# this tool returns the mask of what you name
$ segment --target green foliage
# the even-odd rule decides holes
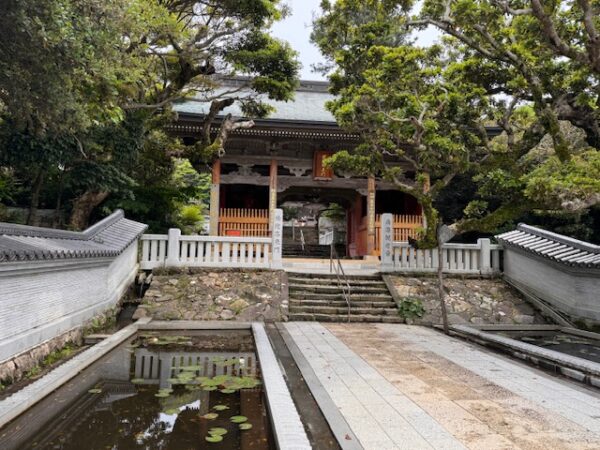
[[[327,105],[341,126],[361,136],[363,142],[353,153],[341,152],[327,162],[338,171],[373,176],[391,181],[401,190],[416,197],[423,206],[428,225],[418,246],[435,245],[435,229],[440,221],[451,219],[457,232],[476,230],[494,232],[533,212],[546,215],[569,211],[575,224],[582,212],[599,203],[596,160],[600,144],[600,58],[600,42],[590,34],[590,21],[582,21],[584,4],[578,2],[537,10],[526,3],[426,0],[420,5],[412,1],[342,0],[322,2],[322,15],[316,19],[312,38],[328,59],[323,71],[330,74],[331,90],[337,97]],[[437,27],[444,33],[439,44],[423,49],[411,41],[411,32],[430,26]],[[495,125],[504,132],[492,140],[486,136],[484,126]],[[573,128],[582,132],[585,150]],[[595,22],[597,5],[590,8]]]
[[[72,355],[79,347],[72,343],[67,343],[65,346],[52,352],[43,359],[42,364],[43,367],[51,366],[57,362],[65,359]]]
[[[52,366],[61,361],[63,361],[71,356],[75,352],[80,348],[75,344],[71,342],[69,342],[59,349],[57,349],[48,354],[41,362],[30,369],[23,376],[28,379],[32,379],[37,377],[47,368]]]
[[[545,205],[549,209],[576,211],[590,206],[594,204],[600,203],[600,152],[593,148],[581,154],[575,155],[566,163],[561,163],[556,156],[551,157],[524,177],[526,185],[524,194],[530,199],[541,205]]]
[[[282,207],[283,213],[283,218],[286,222],[287,221],[298,218],[299,212],[298,208],[294,207],[284,206]]]
[[[172,181],[176,187],[184,192],[186,197],[194,200],[205,206],[209,205],[210,197],[211,173],[198,173],[187,160],[181,159],[177,159],[175,162],[175,167],[172,177]]]
[[[410,319],[421,318],[426,313],[421,300],[417,298],[404,297],[398,307],[398,312],[400,316],[406,319]]]
[[[145,69],[145,61],[134,52],[126,52],[130,44],[123,37],[127,34],[135,40],[141,30],[152,31],[154,26],[145,20],[149,17],[138,14],[137,3],[123,0],[98,1],[92,0],[8,0],[3,3],[3,13],[0,19],[0,77],[0,100],[14,120],[17,129],[37,135],[48,132],[52,134],[77,133],[101,122],[118,122],[124,117],[120,104],[123,97],[127,97],[128,89],[140,81]],[[155,6],[153,10],[155,21],[164,24],[169,20],[165,10]]]
[[[14,175],[14,172],[6,168],[0,167],[0,203],[12,202],[14,199],[14,195],[18,189],[17,184],[18,183]]]
[[[39,365],[36,365],[30,369],[25,373],[24,377],[28,379],[31,379],[37,377],[41,373],[42,369]]]
[[[326,217],[333,220],[342,220],[346,218],[346,210],[340,205],[336,203],[332,203],[322,212],[321,216]]]
[[[101,314],[97,315],[90,320],[87,324],[84,330],[84,334],[94,334],[99,333],[103,331],[112,330],[116,324],[117,314],[118,311],[116,307]]]
[[[346,1],[334,3],[324,2],[325,14],[316,21],[313,38],[336,68],[331,76],[332,92],[337,97],[326,105],[335,116],[338,123],[347,130],[361,135],[362,140],[353,153],[339,152],[326,162],[338,171],[378,177],[393,182],[400,190],[413,196],[420,202],[427,220],[427,226],[419,242],[419,247],[431,247],[437,245],[436,231],[441,219],[434,205],[435,199],[454,177],[484,158],[490,151],[482,131],[488,107],[485,91],[475,84],[458,76],[457,63],[450,52],[439,46],[424,48],[410,43],[405,24],[407,19],[405,5],[387,1]]]
[[[31,202],[32,207],[72,208],[72,226],[84,226],[94,208],[107,198],[101,209],[102,213],[119,206],[158,229],[173,224],[182,205],[192,198],[205,203],[206,192],[189,193],[191,186],[182,186],[187,191],[181,195],[171,184],[173,165],[169,158],[160,158],[156,152],[188,156],[197,169],[223,149],[229,131],[235,127],[236,118],[227,117],[219,134],[211,136],[210,125],[223,109],[238,100],[247,117],[265,117],[272,109],[260,100],[260,95],[279,100],[290,100],[297,82],[298,62],[289,45],[270,36],[267,29],[286,14],[286,7],[277,0],[206,2],[197,1],[165,2],[154,0],[79,0],[74,2],[65,0],[7,0],[0,18],[0,109],[5,116],[0,144],[0,165],[11,168],[30,190],[15,200],[20,203]],[[161,130],[175,118],[169,106],[197,92],[197,100],[210,104],[211,113],[205,119],[199,145],[185,148]],[[242,73],[251,76],[239,90],[223,89],[220,80]],[[207,186],[203,181],[196,184],[198,189]]]
[[[202,226],[204,221],[204,211],[201,205],[190,204],[182,206],[179,212],[178,217],[178,223],[182,229],[185,234],[193,234],[197,233],[202,230]]]

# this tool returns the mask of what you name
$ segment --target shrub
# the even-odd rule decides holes
[[[417,298],[404,297],[398,307],[400,316],[407,319],[421,318],[426,313],[421,300]]]

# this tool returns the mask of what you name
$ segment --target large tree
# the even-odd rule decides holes
[[[182,151],[174,141],[163,140],[166,152],[187,156],[195,167],[199,168],[223,151],[225,141],[232,130],[253,125],[252,121],[225,115],[217,133],[213,127],[225,108],[240,101],[245,118],[262,117],[271,111],[261,98],[287,100],[291,98],[297,81],[298,64],[289,45],[270,36],[267,29],[287,12],[278,0],[229,0],[225,1],[165,0],[62,0],[18,1],[8,0],[0,22],[0,108],[15,133],[34,137],[39,144],[31,149],[44,152],[46,143],[64,140],[67,146],[75,142],[77,150],[65,164],[69,169],[73,194],[71,224],[73,228],[85,228],[92,210],[107,198],[111,192],[124,186],[127,179],[124,161],[138,158],[147,138],[153,135],[157,123],[156,116],[167,118],[173,102],[195,95],[197,100],[207,103],[207,110],[199,143]],[[47,169],[52,172],[47,155],[40,153],[37,157],[42,175],[34,180],[43,185]],[[223,79],[237,75],[247,75],[247,81],[234,88],[223,87]],[[127,136],[121,144],[110,137]]]
[[[489,231],[525,208],[535,208],[554,212],[567,211],[573,214],[582,214],[600,202],[600,188],[598,184],[600,155],[600,2],[584,0],[570,2],[530,0],[515,1],[499,0],[474,1],[426,0],[417,16],[407,22],[412,27],[435,26],[444,33],[446,44],[453,46],[462,63],[463,75],[484,88],[497,108],[496,123],[504,129],[503,153],[493,160],[496,164],[490,167],[497,185],[517,187],[505,198],[504,207],[485,218]],[[586,140],[572,139],[573,127],[582,129]],[[544,136],[551,137],[552,145],[541,144]],[[467,226],[474,227],[481,225],[472,220]],[[541,156],[539,151],[540,145],[547,149]],[[508,204],[524,206],[512,209]],[[532,113],[523,115],[524,107]]]
[[[329,161],[335,167],[390,180],[402,191],[416,197],[423,207],[426,221],[421,237],[415,245],[422,248],[438,247],[440,225],[444,223],[435,202],[458,174],[469,173],[477,185],[475,197],[450,226],[456,232],[476,230],[495,231],[497,227],[532,210],[582,210],[598,201],[599,153],[590,144],[595,142],[593,126],[584,129],[586,140],[575,145],[552,97],[554,93],[545,83],[561,76],[561,58],[542,61],[549,55],[529,55],[528,67],[512,63],[510,55],[521,38],[526,44],[531,38],[527,31],[499,29],[493,19],[486,27],[477,25],[489,22],[485,16],[470,15],[482,2],[460,1],[443,3],[461,18],[455,35],[472,28],[479,30],[482,42],[479,48],[465,36],[461,40],[451,36],[438,45],[427,48],[418,47],[411,39],[412,27],[438,23],[430,19],[410,17],[414,2],[385,0],[323,0],[323,14],[316,20],[313,38],[328,59],[332,92],[337,97],[327,105],[341,126],[360,135],[362,142],[353,153],[340,152]],[[493,59],[484,54],[486,46],[499,50],[486,35],[497,33],[506,40],[507,49],[501,58]],[[586,85],[579,79],[581,100],[587,100],[597,87],[593,76]],[[423,5],[422,17],[433,12],[446,15],[447,9],[432,8],[439,2],[432,1]],[[489,139],[486,128],[498,124],[505,133],[495,139]],[[440,301],[444,308],[440,266]],[[548,136],[551,145],[542,145],[544,136]]]
[[[564,211],[580,214],[600,202],[598,167],[600,163],[596,132],[599,124],[600,96],[596,60],[598,15],[588,14],[598,9],[598,2],[569,4],[569,8],[547,7],[545,14],[494,1],[485,2],[428,0],[424,2],[417,18],[410,14],[416,5],[410,1],[378,0],[361,1],[351,0],[332,2],[322,1],[323,14],[316,22],[313,37],[330,62],[332,91],[340,97],[330,105],[341,123],[355,130],[368,123],[370,139],[378,140],[388,132],[397,133],[391,121],[376,124],[369,118],[365,121],[353,106],[366,101],[364,85],[372,85],[373,75],[388,70],[384,59],[374,62],[370,56],[384,48],[386,52],[420,50],[410,40],[414,28],[435,24],[447,34],[442,41],[443,55],[433,65],[441,69],[435,80],[443,80],[469,98],[473,91],[490,106],[484,110],[473,109],[474,113],[482,112],[478,124],[497,125],[503,130],[503,135],[489,143],[481,136],[489,154],[479,165],[479,195],[466,210],[466,217],[453,226],[457,231],[478,230],[490,231],[532,209],[551,212]],[[390,80],[380,86],[377,95],[402,90],[410,93],[414,83],[409,73],[407,82]],[[414,126],[419,115],[402,107],[392,108],[380,99],[377,105],[383,105],[408,127],[410,121]],[[569,56],[547,37],[548,29],[555,29],[572,48]],[[437,125],[428,131],[442,138],[450,135]],[[586,139],[573,139],[573,129],[582,129]],[[455,120],[474,132],[473,125],[456,115]],[[370,147],[375,153],[389,150],[371,143]],[[551,145],[543,142],[544,135],[551,139]]]

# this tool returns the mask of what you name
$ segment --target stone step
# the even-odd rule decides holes
[[[308,285],[289,283],[289,292],[303,292],[310,293],[308,292],[321,293],[333,293],[340,292],[341,290],[337,283],[326,285]],[[351,293],[358,294],[390,294],[386,287],[351,287]]]
[[[290,315],[301,313],[340,315],[348,315],[348,307],[318,306],[290,306],[289,309]],[[383,315],[391,316],[398,315],[398,310],[395,308],[380,308],[358,307],[350,307],[350,315],[370,315],[374,316]]]
[[[294,292],[293,295],[290,295],[290,299],[299,300],[323,300],[327,301],[338,300],[344,300],[344,296],[341,292],[335,293],[316,293]],[[355,294],[351,293],[349,296],[349,300],[354,301],[393,301],[393,299],[389,293],[387,295],[383,294]]]
[[[346,302],[343,300],[336,300],[332,301],[322,300],[300,300],[290,299],[289,302],[290,308],[293,306],[323,306],[346,307]],[[370,301],[352,301],[351,299],[350,303],[351,307],[362,307],[385,308],[395,308],[396,304],[392,301],[378,301],[374,302]]]
[[[348,322],[348,315],[342,315],[318,314],[303,313],[299,314],[290,314],[289,319],[291,321],[311,321],[334,322]],[[349,322],[360,322],[364,323],[368,322],[379,323],[403,323],[404,319],[398,315],[394,316],[390,315],[375,315],[377,316],[362,314],[358,314],[356,315],[350,315]]]
[[[337,276],[335,274],[313,273],[309,273],[288,271],[288,278],[319,279],[337,279]],[[346,275],[347,280],[376,280],[381,281],[381,275]]]
[[[322,278],[324,277],[316,278],[290,277],[288,277],[288,282],[291,284],[298,285],[325,284],[330,285],[333,281],[337,282],[337,278]],[[381,280],[374,280],[348,279],[349,284],[352,286],[357,286],[386,288],[386,284]]]

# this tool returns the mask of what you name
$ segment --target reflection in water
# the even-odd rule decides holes
[[[499,333],[507,337],[538,346],[577,357],[600,363],[600,340],[557,331],[514,331],[503,331]]]
[[[250,334],[235,331],[237,340],[226,334],[226,341],[239,344],[241,351],[233,351],[230,345],[220,345],[217,352],[201,347],[213,341],[204,336],[186,343],[184,351],[175,344],[157,348],[137,342],[130,348],[123,347],[116,350],[100,364],[93,366],[76,377],[76,381],[62,388],[49,399],[29,413],[30,423],[22,417],[0,432],[10,446],[1,448],[81,450],[86,449],[136,450],[241,449],[274,449],[261,385],[256,381],[260,374]],[[214,443],[205,440],[215,436],[222,441]],[[247,430],[240,429],[239,419],[243,421]],[[26,423],[33,428],[24,431]],[[56,413],[64,404],[69,405]]]

